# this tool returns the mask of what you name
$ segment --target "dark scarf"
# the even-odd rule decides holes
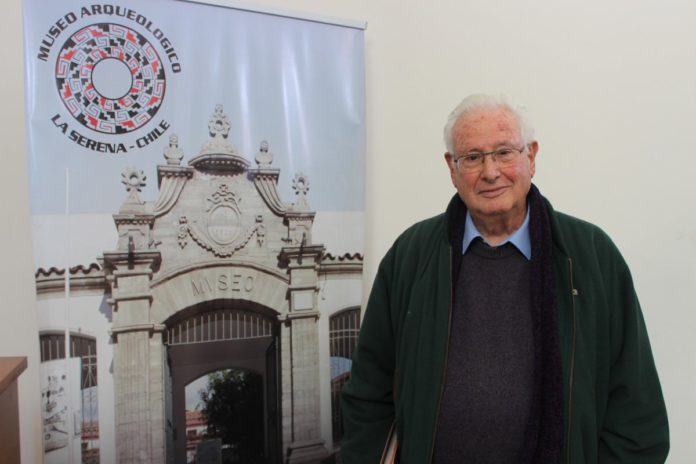
[[[532,185],[527,197],[527,201],[530,208],[529,229],[532,253],[531,268],[531,300],[534,341],[534,360],[535,364],[533,402],[521,463],[547,464],[560,463],[563,446],[563,382],[555,285],[552,255],[552,235],[548,210],[542,196],[536,186]],[[466,207],[458,195],[454,195],[447,209],[449,239],[452,249],[452,274],[453,302],[462,256],[462,243],[466,213]]]

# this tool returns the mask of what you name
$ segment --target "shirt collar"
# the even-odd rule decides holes
[[[531,244],[529,232],[529,206],[528,206],[525,218],[521,226],[503,242],[496,246],[501,246],[509,242],[513,244],[528,260],[531,260]],[[475,225],[469,211],[467,211],[466,216],[463,240],[462,254],[464,254],[474,239],[480,237],[486,243],[487,243]]]

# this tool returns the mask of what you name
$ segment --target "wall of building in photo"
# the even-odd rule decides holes
[[[219,105],[209,120],[210,137],[196,155],[185,157],[174,134],[164,148],[164,162],[157,166],[158,199],[144,202],[139,193],[147,180],[141,168],[130,167],[123,171],[124,203],[113,216],[115,243],[97,253],[92,264],[72,263],[67,273],[64,266],[42,267],[36,271],[41,349],[44,426],[46,462],[61,453],[72,456],[72,462],[190,463],[197,453],[219,453],[239,462],[243,446],[208,437],[203,406],[190,406],[191,386],[205,385],[205,378],[239,382],[254,378],[252,393],[259,403],[255,410],[257,453],[264,462],[320,462],[339,449],[341,424],[338,395],[350,369],[350,359],[359,330],[363,249],[333,251],[320,241],[315,226],[323,213],[311,210],[310,179],[298,172],[292,180],[296,197],[290,201],[280,197],[277,187],[281,172],[273,166],[273,157],[266,142],[260,142],[258,153],[246,158],[228,141],[229,121]],[[325,222],[324,231],[352,230],[362,214],[330,214]],[[79,218],[66,218],[74,235],[91,241],[101,228],[92,228]],[[66,350],[71,360],[79,360],[79,367],[67,369]],[[53,403],[62,387],[66,391],[57,407]],[[66,348],[66,330],[71,340]]]

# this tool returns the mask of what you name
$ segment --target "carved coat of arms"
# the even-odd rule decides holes
[[[225,184],[220,184],[215,192],[206,198],[206,214],[201,221],[191,221],[183,216],[180,220],[179,233],[179,242],[183,249],[186,243],[186,236],[188,235],[203,248],[210,251],[218,257],[229,257],[236,251],[244,247],[263,224],[257,219],[255,224],[245,227],[242,223],[242,215],[240,207],[241,198]]]

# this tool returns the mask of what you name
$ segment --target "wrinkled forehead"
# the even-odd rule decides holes
[[[490,145],[510,143],[517,144],[522,143],[521,130],[519,121],[515,114],[505,108],[492,107],[478,109],[463,115],[456,122],[453,129],[453,143],[458,149],[465,148],[471,149],[476,148],[489,148],[470,145],[486,144]]]

